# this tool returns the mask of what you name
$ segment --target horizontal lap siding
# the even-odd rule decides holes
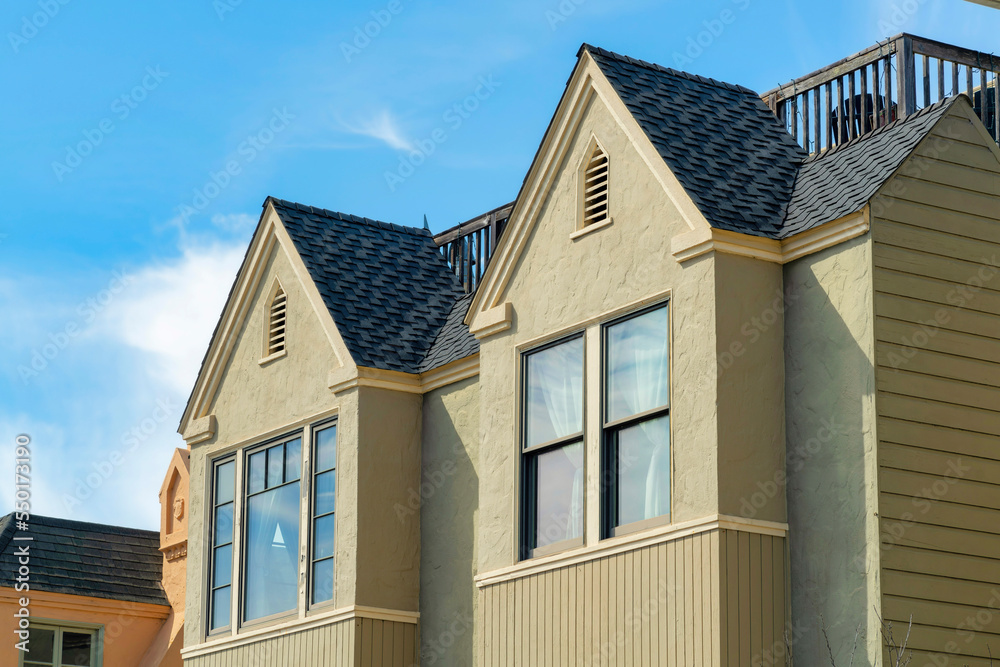
[[[411,667],[417,664],[417,626],[413,624],[369,619],[352,619],[299,632],[291,633],[185,660],[185,667],[292,667]]]
[[[478,656],[482,667],[579,665],[597,667],[656,665],[751,665],[754,656],[770,656],[785,624],[785,541],[779,538],[726,531],[711,531],[484,587],[479,591]],[[760,664],[785,664],[763,660]]]
[[[987,665],[989,650],[1000,655],[1000,272],[995,267],[1000,265],[1000,164],[986,148],[975,146],[966,120],[949,118],[937,129],[934,143],[921,146],[918,160],[905,167],[875,208],[878,217],[873,222],[879,464],[883,616],[902,635],[913,617],[910,643],[916,664],[944,664],[945,656],[962,655],[958,664]]]

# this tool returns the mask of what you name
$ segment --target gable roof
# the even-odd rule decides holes
[[[457,276],[453,273],[428,230],[402,226],[299,204],[269,197],[264,204],[271,204],[284,225],[357,365],[413,374],[428,370],[425,360],[464,292]],[[434,351],[433,359],[451,361],[452,355],[471,349],[460,331],[450,331]]]
[[[584,44],[581,50],[589,53],[658,152],[712,227],[759,236],[774,236],[780,233],[786,206],[792,194],[798,166],[806,157],[806,153],[785,130],[756,93],[750,89],[678,71]]]
[[[31,515],[28,531],[18,531],[13,513],[0,518],[0,586],[14,588],[18,569],[17,548],[26,545],[30,547],[31,588],[35,590],[159,605],[170,605],[161,584],[163,558],[159,548],[159,532],[119,527]],[[13,539],[18,534],[33,538],[29,543]]]

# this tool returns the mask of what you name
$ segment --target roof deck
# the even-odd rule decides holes
[[[1000,57],[947,44],[908,34],[901,34],[766,93],[761,96],[790,133],[807,152],[816,153],[846,142],[900,118],[904,118],[945,98],[964,93],[972,99],[977,114],[1000,144]]]

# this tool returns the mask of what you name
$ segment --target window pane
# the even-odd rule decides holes
[[[638,424],[622,430],[617,435],[617,489],[618,515],[617,526],[668,514],[670,510],[670,467],[669,418],[665,416]]]
[[[235,462],[231,461],[216,467],[216,479],[214,504],[217,505],[234,501],[235,466]]]
[[[86,667],[91,665],[91,658],[92,636],[90,633],[83,633],[64,631],[62,633],[62,664],[66,666],[77,666]]]
[[[228,626],[230,622],[231,587],[227,587],[216,590],[212,593],[212,606],[211,625],[210,630],[214,630],[220,628]]]
[[[322,429],[316,433],[316,458],[315,469],[317,472],[332,469],[336,467],[336,426],[332,426]]]
[[[214,527],[214,545],[226,544],[233,541],[233,510],[234,504],[231,502],[216,508],[216,513]]]
[[[333,586],[334,560],[332,558],[314,563],[312,577],[312,601],[314,604],[328,601],[332,599],[333,595]]]
[[[635,414],[667,405],[669,385],[668,322],[668,309],[663,307],[609,327],[607,331],[607,421],[615,421]]]
[[[265,486],[266,451],[260,451],[253,454],[249,457],[249,480],[248,493],[255,493],[264,490]]]
[[[285,444],[285,481],[291,481],[299,479],[301,475],[301,439],[295,439]]]
[[[266,487],[271,488],[277,486],[283,483],[284,462],[284,449],[283,445],[278,445],[267,450],[267,466],[268,466]]]
[[[299,529],[299,481],[294,483],[250,497],[247,503],[247,527],[245,601],[245,616],[248,621],[295,609],[297,596]]]
[[[330,471],[316,476],[315,487],[315,514],[320,515],[329,513],[335,511],[335,487],[336,475],[335,471]]]
[[[232,545],[227,545],[215,549],[213,565],[213,572],[212,587],[214,588],[231,584],[232,564]]]
[[[27,656],[33,661],[52,664],[53,658],[55,630],[31,627],[30,630],[30,642],[29,646],[30,650]]]
[[[547,451],[537,456],[536,523],[536,548],[582,535],[584,471],[583,466],[583,444],[578,442],[555,450]]]
[[[334,549],[334,537],[335,515],[332,514],[315,520],[314,525],[313,559],[316,560],[332,556]]]
[[[583,431],[583,338],[579,337],[548,349],[527,356],[526,435],[525,448]]]

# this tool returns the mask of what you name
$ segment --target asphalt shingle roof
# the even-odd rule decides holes
[[[161,585],[162,563],[158,532],[89,523],[31,515],[27,532],[18,530],[13,513],[0,518],[0,586],[14,588],[18,574],[18,548],[27,545],[29,549],[30,587],[34,590],[161,605],[169,604]],[[14,536],[29,536],[31,541],[14,540]]]
[[[786,205],[791,197],[798,166],[807,154],[782,127],[757,93],[747,88],[694,75],[637,60],[585,44],[582,48],[588,51],[669,167],[712,227],[759,236],[775,236],[780,233]]]
[[[464,293],[458,277],[452,272],[428,230],[402,226],[308,206],[268,197],[287,230],[334,320],[354,360],[357,365],[416,374],[430,368],[425,360]],[[471,347],[462,332],[449,330],[433,353],[433,358],[444,363],[453,360],[448,353],[463,353]]]
[[[468,326],[464,324],[464,319],[472,300],[474,294],[469,294],[456,301],[444,325],[433,342],[420,367],[421,372],[434,369],[456,360],[478,353],[479,349],[478,341],[470,332]]]

